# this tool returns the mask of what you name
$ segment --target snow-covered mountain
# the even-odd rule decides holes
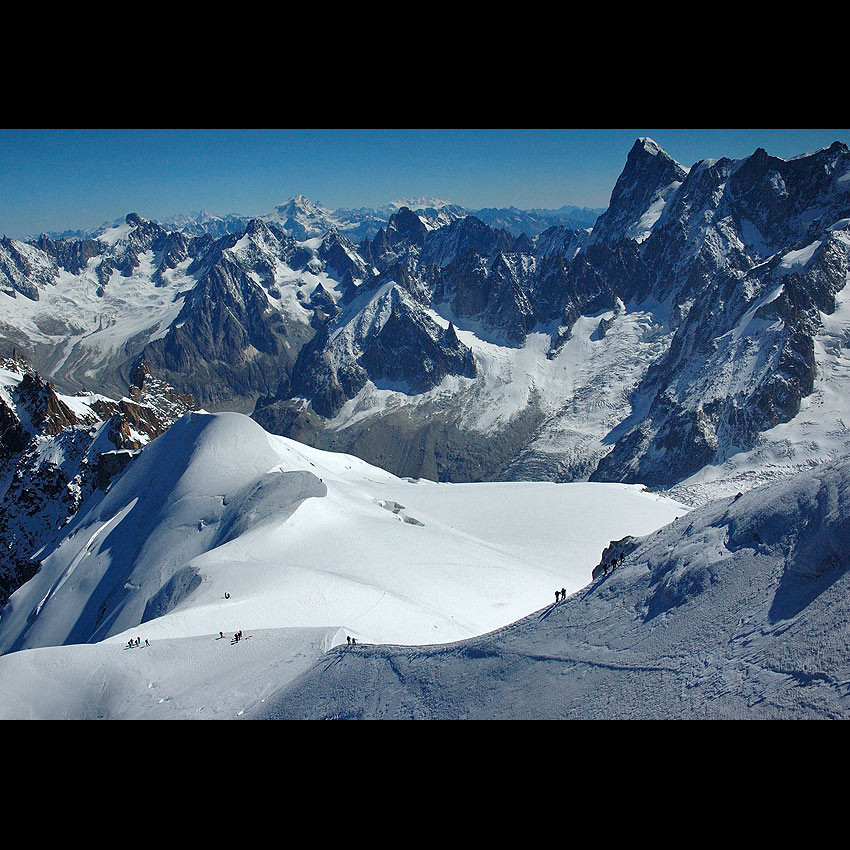
[[[514,207],[502,208],[466,209],[457,204],[436,198],[424,197],[398,199],[376,208],[329,208],[299,194],[258,218],[274,224],[287,234],[301,240],[323,236],[328,230],[337,230],[354,242],[371,239],[403,208],[414,210],[432,229],[472,214],[494,228],[507,230],[516,237],[523,234],[533,237],[554,226],[562,226],[572,229],[590,229],[604,210],[566,205],[558,209],[521,210]],[[228,233],[242,232],[254,216],[232,213],[221,216],[205,210],[157,222],[167,230],[178,230],[188,235],[209,234],[217,238]],[[64,233],[65,238],[79,238],[90,234]]]
[[[612,570],[597,570],[592,583],[566,600],[541,609],[507,627],[470,640],[433,647],[391,646],[341,647],[328,653],[308,670],[244,710],[251,719],[846,719],[850,714],[847,682],[850,677],[850,556],[850,464],[845,458],[739,496],[717,501],[680,518],[651,535],[622,542],[625,559]]]
[[[506,230],[516,237],[525,234],[530,237],[535,237],[555,227],[562,227],[568,230],[591,230],[605,209],[581,207],[566,205],[556,209],[542,209],[520,210],[515,207],[503,208],[486,208],[468,211],[493,228]]]
[[[841,391],[847,345],[845,294],[850,246],[850,154],[843,144],[785,161],[758,150],[748,158],[679,165],[652,139],[638,139],[605,211],[592,229],[554,226],[535,236],[514,234],[434,199],[415,199],[421,209],[391,204],[374,236],[353,241],[344,216],[299,197],[232,234],[188,236],[134,216],[91,239],[0,243],[0,336],[66,392],[84,388],[119,394],[142,358],[157,374],[210,409],[250,412],[266,430],[360,456],[398,474],[448,480],[598,480],[646,483],[700,502],[704,470],[715,469],[707,495],[741,489],[785,471],[837,456],[847,439]]]
[[[252,419],[237,413],[187,413],[162,435],[146,445],[107,490],[94,490],[56,539],[40,553],[40,571],[11,596],[0,621],[0,671],[0,715],[7,716],[20,704],[16,668],[21,656],[46,658],[41,648],[62,646],[68,658],[97,644],[120,658],[137,633],[156,647],[186,640],[186,647],[210,641],[225,653],[236,630],[288,630],[293,643],[286,652],[308,646],[310,659],[331,645],[346,644],[346,634],[362,641],[429,643],[457,640],[500,627],[545,604],[560,587],[571,593],[586,583],[602,549],[612,537],[646,533],[685,513],[686,508],[633,485],[520,483],[457,485],[401,479],[350,456],[326,453],[265,432]],[[111,710],[146,713],[143,704],[116,706]]]
[[[0,241],[0,355],[16,354],[0,363],[0,521],[6,601],[0,619],[0,717],[846,717],[850,460],[850,152],[842,143],[786,161],[765,153],[681,166],[651,139],[638,139],[606,209],[593,228],[559,226],[520,235],[430,198],[384,211],[354,240],[354,220],[299,198],[263,218],[173,229],[133,215],[86,238]],[[193,411],[188,392],[216,413]]]
[[[4,240],[0,245],[0,299],[3,309],[0,336],[9,352],[14,345],[64,392],[93,389],[120,395],[139,362],[145,360],[156,374],[210,407],[252,408],[256,397],[279,392],[302,345],[316,332],[312,323],[333,309],[334,290],[366,274],[365,265],[346,238],[332,231],[323,238],[300,243],[267,223],[254,219],[244,231],[214,239],[209,235],[189,237],[129,214],[124,222],[84,242],[59,242],[43,237],[33,244]]]
[[[0,717],[6,719],[553,718],[842,718],[848,716],[847,598],[850,465],[846,458],[692,511],[634,485],[525,483],[446,484],[397,478],[352,457],[325,453],[270,434],[242,415],[190,413],[145,448],[110,489],[87,502],[33,579],[15,594],[0,621],[0,646],[9,652],[0,658]]]
[[[242,233],[253,217],[236,213],[228,213],[224,215],[218,215],[208,210],[204,209],[196,212],[172,217],[166,220],[155,222],[165,229],[171,231],[178,231],[188,236],[195,236],[208,235],[217,238],[234,233]],[[90,235],[96,235],[109,227],[114,227],[120,225],[120,220],[102,228]]]
[[[669,304],[672,336],[669,348],[647,371],[635,395],[642,406],[623,427],[594,476],[603,481],[634,475],[649,484],[670,484],[757,444],[761,433],[798,415],[802,400],[812,393],[818,371],[816,339],[825,327],[824,316],[835,316],[846,288],[850,254],[850,154],[840,142],[811,156],[786,161],[775,159],[761,149],[747,159],[697,163],[671,195],[668,183],[660,192],[667,200],[648,236],[640,242],[640,255],[652,296]],[[643,160],[661,155],[647,143],[634,167],[644,173]],[[638,218],[632,194],[624,191],[622,200],[631,220]],[[604,219],[618,210],[620,199],[617,189]],[[657,181],[666,185],[669,169]],[[620,181],[630,183],[628,170]]]
[[[206,209],[154,221],[166,230],[180,232],[187,236],[209,235],[218,238],[230,234],[243,232],[255,217],[276,225],[288,235],[301,240],[323,236],[328,230],[338,230],[354,242],[371,239],[387,224],[392,215],[405,208],[415,211],[433,228],[449,223],[455,219],[473,215],[495,228],[506,230],[516,237],[522,234],[533,237],[555,226],[563,226],[569,229],[590,229],[604,210],[566,205],[559,208],[522,210],[515,207],[469,209],[452,202],[430,197],[412,197],[395,200],[376,208],[367,207],[331,209],[302,195],[298,195],[260,216],[233,212],[220,215]],[[48,237],[56,240],[79,241],[97,237],[104,232],[122,224],[123,217],[88,230],[69,230],[47,233]]]
[[[706,467],[721,468],[744,453],[750,470],[757,466],[753,452],[801,415],[823,380],[842,382],[849,330],[843,308],[850,255],[850,154],[843,144],[785,162],[760,151],[741,161],[720,160],[683,168],[650,139],[639,139],[631,151],[608,208],[591,233],[555,228],[533,239],[516,238],[471,216],[431,231],[410,211],[400,210],[373,240],[357,248],[376,273],[303,351],[293,370],[290,398],[265,399],[253,414],[264,427],[326,447],[352,452],[402,474],[453,480],[522,479],[634,481],[667,488],[690,482]],[[380,365],[370,373],[368,340],[342,345],[347,329],[357,326],[379,336],[383,326],[366,320],[375,310],[374,296],[390,283],[408,294],[409,310],[451,332],[472,355],[476,369],[447,368],[437,386],[423,380],[434,359],[430,355],[383,351],[398,367],[391,376]],[[849,438],[838,391],[824,420],[808,428],[809,457],[792,460],[797,467],[836,456]],[[740,474],[727,490],[737,491],[774,474],[764,469],[764,477]]]

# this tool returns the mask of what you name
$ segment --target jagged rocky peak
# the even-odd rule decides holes
[[[78,418],[66,403],[62,401],[52,383],[44,380],[26,360],[14,353],[12,358],[2,361],[0,367],[11,373],[21,376],[19,382],[6,390],[8,401],[0,395],[0,403],[5,409],[5,418],[14,417],[21,425],[21,429],[31,437],[35,433],[54,436],[66,428],[78,424]]]
[[[438,299],[446,302],[455,316],[479,321],[492,340],[512,347],[521,346],[533,322],[533,313],[522,265],[514,255],[506,255],[498,251],[491,257],[483,256],[469,248],[454,258],[438,275],[439,286],[435,294]]]
[[[137,213],[131,212],[125,216],[124,222],[128,228],[117,228],[113,236],[117,236],[116,247],[126,243],[129,250],[135,248],[144,249],[149,248],[153,240],[165,232],[162,227],[152,221],[145,219]]]
[[[408,241],[421,247],[424,243],[428,230],[419,216],[408,207],[403,207],[391,216],[386,228],[388,235]]]
[[[588,241],[590,234],[590,229],[574,229],[559,225],[545,229],[526,249],[518,244],[517,249],[535,253],[539,258],[551,255],[562,257],[567,261],[571,260],[582,248]]]
[[[344,287],[349,287],[357,284],[369,276],[370,271],[365,261],[349,238],[333,227],[322,239],[317,251],[317,258],[324,263],[327,270],[341,281]]]
[[[317,283],[315,287],[309,295],[309,306],[314,312],[314,318],[316,323],[320,325],[339,313],[341,309],[337,304],[333,296],[325,288],[321,283]]]
[[[98,295],[104,296],[112,275],[116,271],[123,277],[128,277],[134,274],[140,266],[141,258],[145,253],[151,251],[159,255],[158,266],[154,274],[153,281],[157,286],[162,284],[162,275],[167,268],[172,268],[188,255],[188,244],[182,244],[182,239],[176,239],[159,225],[143,218],[138,213],[128,213],[123,222],[104,229],[96,237],[103,247],[103,257],[97,268],[97,274],[100,285]]]
[[[408,208],[404,207],[391,216],[386,226],[381,228],[372,240],[361,243],[360,254],[369,264],[374,265],[380,273],[399,263],[403,263],[411,270],[419,265],[420,255],[428,237],[429,231],[418,215]]]
[[[672,218],[680,203],[678,199],[669,206],[671,220],[652,234],[645,252],[656,280],[675,280],[680,268],[683,284],[675,297],[686,307],[666,352],[651,366],[636,393],[646,411],[616,443],[594,474],[594,480],[638,480],[654,486],[669,486],[697,472],[706,465],[722,465],[731,455],[753,448],[766,430],[793,419],[801,410],[802,399],[813,393],[818,369],[817,338],[827,317],[836,311],[837,294],[846,287],[850,256],[847,210],[848,200],[830,189],[822,165],[810,157],[785,162],[760,153],[744,161],[720,160],[695,166],[681,190],[689,199],[675,224]],[[765,216],[766,228],[784,247],[765,263],[748,254],[743,241],[735,237],[735,221],[753,223],[766,198],[775,198],[774,217]],[[817,213],[823,223],[839,217],[832,226],[801,239],[794,219],[805,208]],[[773,174],[785,176],[785,186],[795,186],[788,201],[765,188]],[[685,225],[685,208],[701,210],[690,225]],[[691,231],[692,237],[684,243],[667,234],[671,229],[680,234]],[[810,176],[792,173],[804,167]]]
[[[677,308],[688,309],[703,297],[717,298],[717,290],[742,279],[774,254],[806,248],[836,222],[850,215],[850,194],[844,189],[850,165],[846,146],[839,144],[810,155],[786,161],[769,155],[761,148],[745,159],[704,160],[695,164],[663,209],[641,249],[642,260],[654,281],[651,293],[659,302],[671,296]]]
[[[837,221],[850,215],[850,152],[844,143],[837,142],[831,146],[814,153],[788,160],[776,159],[760,148],[736,168],[730,179],[729,198],[734,202],[738,220],[755,226],[768,249],[786,247],[794,240],[812,238]]]
[[[153,375],[143,359],[136,367],[131,378],[130,399],[137,404],[135,410],[122,399],[124,406],[121,410],[127,420],[134,419],[133,424],[151,439],[161,434],[185,413],[199,409],[192,394],[178,393],[173,386]]]
[[[241,266],[247,271],[256,271],[267,286],[272,286],[274,281],[274,268],[281,262],[290,261],[296,249],[294,238],[286,234],[277,224],[253,217],[248,223],[242,234],[235,234],[222,243],[222,249],[229,251],[229,256],[236,258]]]
[[[473,215],[454,221],[449,225],[430,234],[422,256],[423,263],[444,266],[465,255],[472,254],[488,258],[500,253],[518,252],[524,240],[512,237],[507,231],[491,227]]]
[[[0,393],[0,406],[6,419],[19,423],[17,431],[25,441],[34,437],[55,437],[70,428],[87,427],[112,420],[111,441],[116,448],[139,448],[162,433],[185,412],[198,409],[192,395],[178,393],[171,385],[153,375],[144,362],[140,362],[133,374],[128,396],[117,401],[83,392],[74,397],[60,395],[52,382],[46,380],[16,351],[12,357],[0,361],[0,368],[13,376],[12,382],[5,382]]]
[[[38,239],[34,240],[31,244],[48,256],[53,258],[58,266],[73,274],[78,274],[86,268],[89,260],[104,253],[105,247],[103,243],[95,239],[88,238],[80,239],[53,239],[43,233]]]
[[[444,330],[429,315],[407,288],[387,275],[381,278],[382,284],[363,293],[361,309],[344,312],[322,327],[311,342],[303,348],[293,370],[292,385],[293,394],[308,398],[318,415],[332,417],[369,382],[406,393],[420,393],[435,387],[448,373],[473,378],[478,372],[471,350],[459,341],[453,327]]]
[[[625,238],[641,240],[646,237],[663,209],[666,202],[688,175],[688,170],[672,158],[652,139],[640,138],[633,145],[622,173],[615,184],[608,209],[599,216],[590,236],[590,242],[614,242]]]
[[[398,287],[390,291],[392,302],[390,312],[377,333],[363,340],[360,362],[373,382],[392,381],[414,393],[420,393],[435,387],[448,374],[474,378],[478,371],[471,351],[459,341],[453,327],[443,330],[413,301],[404,296]]]
[[[626,169],[648,168],[656,172],[656,176],[665,179],[670,176],[680,180],[687,174],[688,170],[672,158],[659,144],[649,137],[641,137],[636,140],[627,158]]]
[[[192,395],[177,392],[173,386],[152,374],[145,362],[141,360],[132,373],[129,395],[116,402],[102,397],[91,402],[91,408],[108,426],[108,439],[116,449],[135,450],[142,448],[164,432],[185,413],[199,409]]]
[[[839,145],[786,162],[759,150],[744,160],[706,160],[686,169],[649,138],[637,139],[612,195],[611,206],[588,239],[559,230],[533,240],[507,239],[472,215],[423,236],[415,214],[402,212],[361,251],[381,272],[359,288],[359,295],[376,292],[392,278],[420,307],[460,321],[492,344],[520,347],[535,324],[551,330],[550,361],[560,357],[581,317],[596,317],[591,333],[594,350],[616,344],[619,317],[638,306],[652,315],[646,338],[647,356],[622,419],[594,459],[597,480],[638,481],[667,487],[708,463],[723,463],[730,453],[753,445],[761,431],[794,417],[814,381],[818,310],[829,313],[846,278],[847,240],[825,229],[850,216],[846,146]],[[400,303],[383,312],[385,323],[375,324],[377,301],[355,301],[353,296],[336,322],[312,343],[309,375],[318,414],[333,415],[370,379],[384,386],[402,386],[401,372],[413,377],[411,347],[403,355],[394,331],[414,315]],[[354,327],[369,329],[355,348],[340,345]],[[408,390],[427,385],[405,378]],[[396,361],[388,366],[389,350],[396,350]]]
[[[253,218],[247,223],[245,234],[256,239],[274,239],[276,242],[280,231],[275,232],[276,228],[270,223],[258,218]]]
[[[821,231],[850,212],[850,193],[847,188],[850,165],[850,151],[840,142],[818,152],[786,160],[769,155],[762,147],[741,160],[724,159],[700,161],[693,166],[675,200],[665,211],[665,222],[679,229],[683,221],[691,234],[702,234],[700,228],[706,221],[718,227],[724,222],[741,239],[748,252],[767,256],[775,250],[792,247],[789,243]]]

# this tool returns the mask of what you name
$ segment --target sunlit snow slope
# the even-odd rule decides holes
[[[419,643],[458,639],[495,628],[545,604],[560,586],[572,591],[586,583],[602,549],[613,538],[646,532],[684,513],[682,507],[629,485],[568,485],[517,483],[458,485],[405,481],[349,456],[322,452],[267,433],[245,415],[191,413],[145,449],[112,489],[87,511],[83,508],[61,544],[45,558],[40,573],[14,596],[0,623],[0,649],[9,649],[103,640],[144,624],[145,635],[190,636],[240,628],[342,626],[366,640]]]
[[[270,657],[280,659],[306,640],[312,657],[351,635],[361,643],[427,644],[458,640],[499,628],[548,604],[561,587],[572,593],[588,583],[605,545],[628,534],[645,534],[686,513],[682,506],[631,485],[526,483],[448,484],[400,479],[350,456],[319,451],[268,433],[243,414],[189,413],[147,447],[101,499],[80,509],[61,544],[43,557],[41,571],[13,595],[0,623],[0,673],[8,713],[18,684],[27,681],[10,673],[63,656],[66,669],[105,665],[104,654],[124,672],[150,651],[147,665],[167,642],[170,654],[192,653],[186,639],[207,653],[232,649],[229,639],[240,628],[260,647],[263,633],[277,647]],[[153,678],[185,682],[168,663]],[[126,642],[137,635],[151,644],[129,652]]]

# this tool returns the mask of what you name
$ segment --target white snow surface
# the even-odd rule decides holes
[[[572,595],[587,584],[605,546],[612,540],[653,531],[688,512],[684,506],[634,485],[527,483],[447,484],[398,478],[351,456],[323,452],[268,433],[241,413],[189,413],[144,449],[106,494],[82,506],[60,544],[43,558],[39,573],[12,596],[0,624],[0,718],[233,718],[258,709],[262,701],[350,636],[360,643],[420,645],[460,641],[500,628],[546,606],[561,587]],[[244,640],[231,640],[242,629]],[[138,636],[142,646],[128,646]]]
[[[427,647],[368,646],[336,648],[308,671],[269,697],[248,716],[261,719],[840,719],[850,717],[850,599],[850,461],[846,458],[741,495],[713,502],[639,540],[619,566],[574,595],[489,634],[455,644]]]
[[[822,246],[822,240],[816,240],[804,248],[786,253],[781,259],[778,271],[778,275],[782,275],[794,273],[804,273],[816,251]]]
[[[646,240],[652,232],[653,228],[661,216],[667,204],[682,184],[681,181],[674,181],[667,186],[657,191],[654,195],[647,210],[643,214],[633,225],[626,230],[625,236],[639,243]]]

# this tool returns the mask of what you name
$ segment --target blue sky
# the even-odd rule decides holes
[[[298,193],[329,207],[379,206],[402,197],[432,196],[474,209],[495,206],[556,208],[566,204],[604,208],[636,138],[648,135],[686,167],[704,158],[745,157],[761,146],[773,155],[788,158],[827,146],[837,140],[850,144],[850,130],[612,129],[392,129],[322,130],[78,129],[0,129],[0,234],[20,238],[42,232],[91,228],[133,212],[153,220],[204,209],[261,216]]]

